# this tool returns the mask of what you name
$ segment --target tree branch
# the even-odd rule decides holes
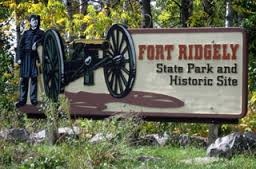
[[[179,3],[175,0],[172,1],[180,8],[182,8],[181,4]]]
[[[7,20],[1,23],[0,24],[0,28],[9,24],[12,19],[12,17],[9,17]]]
[[[120,0],[116,0],[116,1],[112,6],[111,4],[111,8],[114,8],[119,2],[120,4]]]

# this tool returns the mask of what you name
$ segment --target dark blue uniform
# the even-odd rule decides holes
[[[42,43],[43,39],[44,31],[43,31],[38,28],[34,30],[30,29],[24,32],[19,45],[19,54],[17,59],[21,59],[20,71],[20,75],[21,79],[20,84],[20,95],[19,102],[24,103],[27,101],[28,87],[29,78],[31,78],[30,95],[31,103],[37,103],[37,78],[38,72],[36,64],[36,62],[39,58],[38,57],[37,51],[33,51],[32,49],[32,45],[36,42],[37,45],[41,43]]]

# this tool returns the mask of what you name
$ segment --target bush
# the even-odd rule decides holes
[[[17,100],[18,96],[18,85],[19,81],[18,74],[18,70],[13,68],[13,64],[12,57],[6,52],[2,49],[0,49],[0,61],[1,59],[0,66],[0,94],[1,92],[0,99],[0,127],[5,127],[16,126],[20,125],[19,123],[20,115],[18,111],[16,110],[14,105]]]
[[[32,157],[28,159],[27,158],[19,168],[20,169],[66,169],[67,167],[67,165],[64,159],[62,159],[56,152],[53,154],[47,154],[47,156],[39,156],[34,158]]]

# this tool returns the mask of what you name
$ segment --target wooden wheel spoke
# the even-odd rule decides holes
[[[52,55],[50,52],[50,49],[48,45],[45,46],[46,50],[45,49],[47,56]]]
[[[122,72],[121,70],[120,72],[120,76],[122,81],[125,86],[127,86],[128,83],[125,77]]]
[[[109,51],[112,51],[113,57],[115,53],[115,51],[113,47],[114,46],[113,41],[113,37],[111,37],[109,41]]]
[[[128,59],[123,59],[123,63],[125,64],[130,63],[130,60]]]
[[[44,70],[47,72],[49,72],[52,68],[51,64],[49,63],[45,63],[44,66],[45,66]]]
[[[119,52],[119,32],[120,31],[116,30],[116,38],[117,42],[115,47],[115,51],[118,52]]]
[[[112,71],[112,67],[111,67],[107,69],[107,75],[108,77],[112,74],[110,73],[114,73]]]
[[[49,71],[48,71],[46,72],[45,73],[46,77],[45,75],[46,79],[48,79],[48,82],[51,76],[51,72]]]
[[[59,79],[59,72],[56,72],[52,75],[54,75],[54,78]]]
[[[122,82],[120,78],[121,71],[120,73],[119,71],[117,78],[118,76],[118,81],[120,92],[121,93],[124,91],[123,88]]]
[[[52,60],[52,64],[54,68],[58,66],[58,59],[56,54],[55,56],[53,56]]]
[[[47,76],[45,76],[44,79],[46,83],[47,85],[50,80],[49,75]]]
[[[107,52],[111,57],[112,55],[112,59],[114,57],[114,53],[110,51],[112,51],[113,50],[108,50]]]
[[[123,45],[125,41],[124,38],[123,34],[121,40],[118,50],[119,51],[121,51]]]
[[[59,80],[58,75],[57,77],[55,73],[55,77],[53,78],[54,84],[57,90]]]
[[[121,71],[122,70],[128,75],[130,75],[130,71],[126,68],[125,67],[121,67]]]
[[[113,71],[110,81],[110,86],[112,86],[113,88],[114,78],[114,73]]]
[[[116,50],[117,46],[116,42],[116,38],[114,34],[114,33],[113,31],[112,41],[113,45],[113,47],[114,51],[113,49],[114,54],[116,54]]]
[[[115,71],[115,82],[114,80],[115,83],[114,88],[114,92],[117,93],[118,87],[118,75]]]
[[[53,47],[52,38],[49,38],[48,41],[49,50],[52,56]]]
[[[121,53],[119,54],[123,55],[128,51],[128,47],[126,45],[125,47]]]

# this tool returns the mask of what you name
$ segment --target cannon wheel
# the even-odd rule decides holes
[[[55,30],[51,29],[45,32],[44,42],[43,47],[44,45],[43,55],[43,71],[44,85],[46,96],[56,101],[58,100],[58,96],[61,90],[61,85],[62,77],[64,74],[64,65],[63,56],[64,50],[63,43],[58,32]]]
[[[116,98],[120,98],[124,97],[129,94],[132,89],[135,80],[136,74],[136,60],[135,49],[133,41],[131,36],[125,27],[121,25],[116,24],[111,27],[107,33],[106,39],[109,43],[109,48],[104,52],[104,57],[110,57],[110,62],[104,66],[104,75],[106,84],[109,91],[112,96]]]

